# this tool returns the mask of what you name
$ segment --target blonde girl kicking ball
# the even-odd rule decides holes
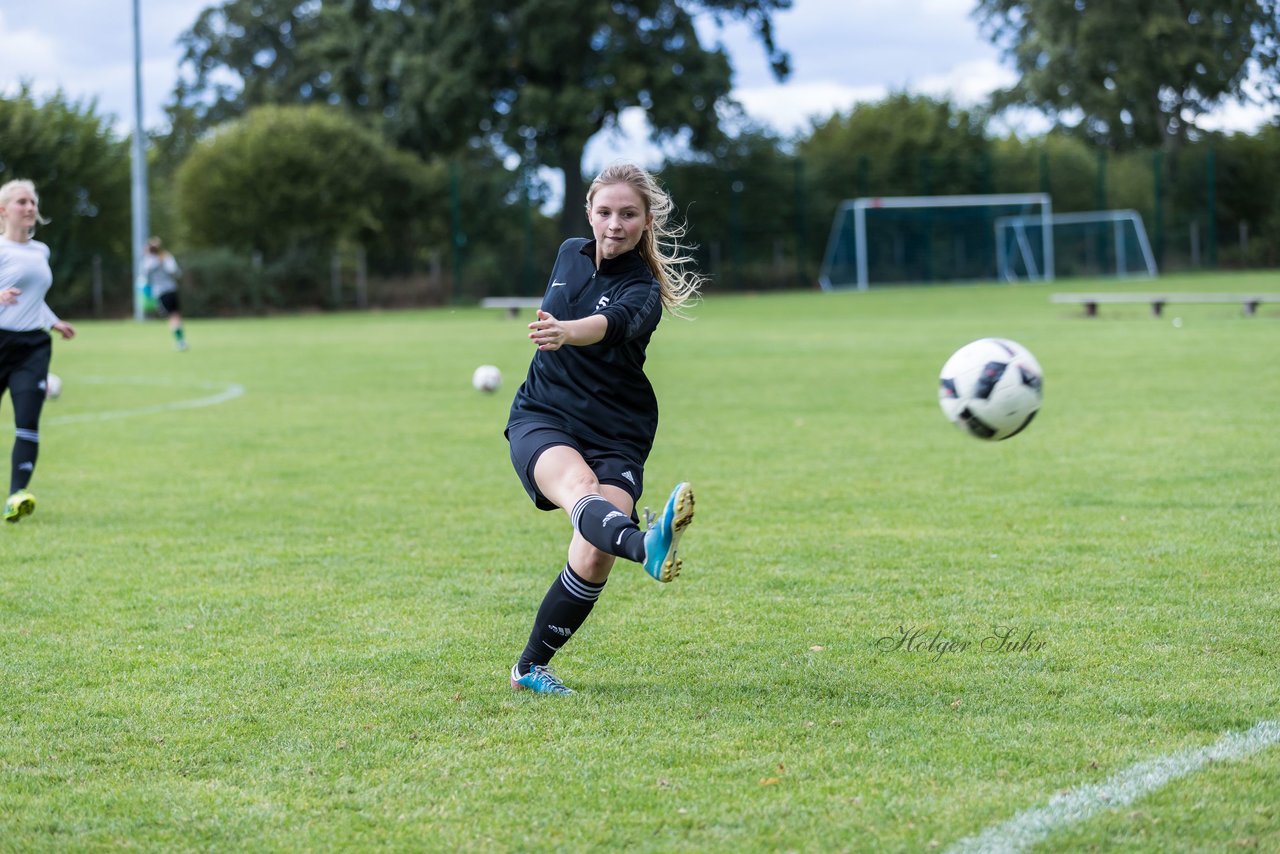
[[[550,694],[573,693],[547,667],[552,656],[580,628],[596,603],[618,556],[639,564],[656,582],[671,582],[682,569],[676,546],[694,516],[694,496],[689,482],[677,483],[659,516],[648,515],[647,530],[640,530],[634,507],[643,490],[644,465],[656,435],[659,405],[643,369],[647,347],[665,309],[673,314],[697,295],[702,278],[690,269],[677,241],[684,230],[670,222],[674,203],[649,172],[630,164],[617,164],[602,171],[590,185],[585,212],[593,237],[568,239],[560,248],[540,309],[527,334],[536,348],[525,380],[515,395],[506,431],[513,465],[524,489],[540,510],[564,509],[574,527],[565,564],[541,602],[528,643],[510,673],[512,687]]]

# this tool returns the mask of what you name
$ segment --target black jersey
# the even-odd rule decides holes
[[[526,380],[515,393],[508,424],[531,421],[553,424],[592,443],[633,452],[641,463],[648,457],[658,425],[658,400],[643,369],[647,345],[662,316],[660,285],[636,249],[602,262],[598,271],[595,265],[595,241],[576,237],[561,245],[541,307],[559,320],[574,320],[600,313],[609,321],[603,340],[588,346],[564,345],[555,351],[535,351]]]

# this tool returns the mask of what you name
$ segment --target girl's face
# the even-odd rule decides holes
[[[35,196],[30,190],[18,187],[0,207],[0,214],[3,218],[5,232],[10,235],[19,234],[25,237],[36,224],[39,215],[38,204]]]
[[[596,243],[597,261],[614,258],[635,248],[652,220],[652,216],[647,212],[642,198],[636,189],[627,184],[608,184],[598,188],[591,200],[588,210],[588,217]]]

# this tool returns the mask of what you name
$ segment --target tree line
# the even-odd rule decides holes
[[[1150,7],[1143,3],[978,2],[974,13],[1021,70],[1020,83],[978,108],[901,92],[819,121],[793,139],[749,123],[728,99],[732,72],[727,55],[694,27],[698,15],[749,20],[779,77],[786,77],[791,59],[774,38],[771,18],[788,0],[437,2],[232,0],[205,9],[184,36],[184,70],[168,106],[170,126],[150,138],[151,224],[181,251],[191,276],[190,301],[196,311],[229,312],[351,303],[432,304],[496,293],[538,293],[542,267],[563,235],[580,233],[584,144],[631,107],[644,108],[658,140],[682,139],[684,152],[659,169],[686,215],[713,288],[812,287],[836,204],[853,196],[1048,191],[1061,211],[1133,206],[1147,218],[1166,267],[1210,262],[1256,266],[1280,264],[1280,129],[1274,124],[1248,135],[1198,131],[1199,115],[1243,89],[1245,71],[1275,98],[1277,23],[1275,0]],[[94,107],[59,95],[40,101],[25,90],[0,102],[0,177],[32,177],[41,190],[63,311],[117,311],[129,301],[128,148]],[[993,135],[990,118],[1010,106],[1035,107],[1056,121],[1052,130],[1033,138]],[[548,216],[547,167],[563,173],[565,205]],[[1150,36],[1139,46],[1128,36],[1140,25]],[[1193,257],[1189,243],[1223,250]]]

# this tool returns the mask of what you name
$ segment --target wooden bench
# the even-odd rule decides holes
[[[1103,303],[1118,304],[1149,304],[1154,317],[1160,317],[1167,303],[1196,303],[1241,304],[1245,316],[1253,316],[1259,304],[1265,302],[1280,303],[1280,292],[1244,294],[1236,293],[1135,293],[1108,292],[1104,293],[1055,293],[1050,296],[1050,302],[1057,304],[1082,304],[1087,317],[1097,316],[1098,306]]]
[[[542,303],[541,297],[484,297],[481,302],[481,307],[493,309],[504,309],[509,317],[518,317],[521,310],[539,308]]]

